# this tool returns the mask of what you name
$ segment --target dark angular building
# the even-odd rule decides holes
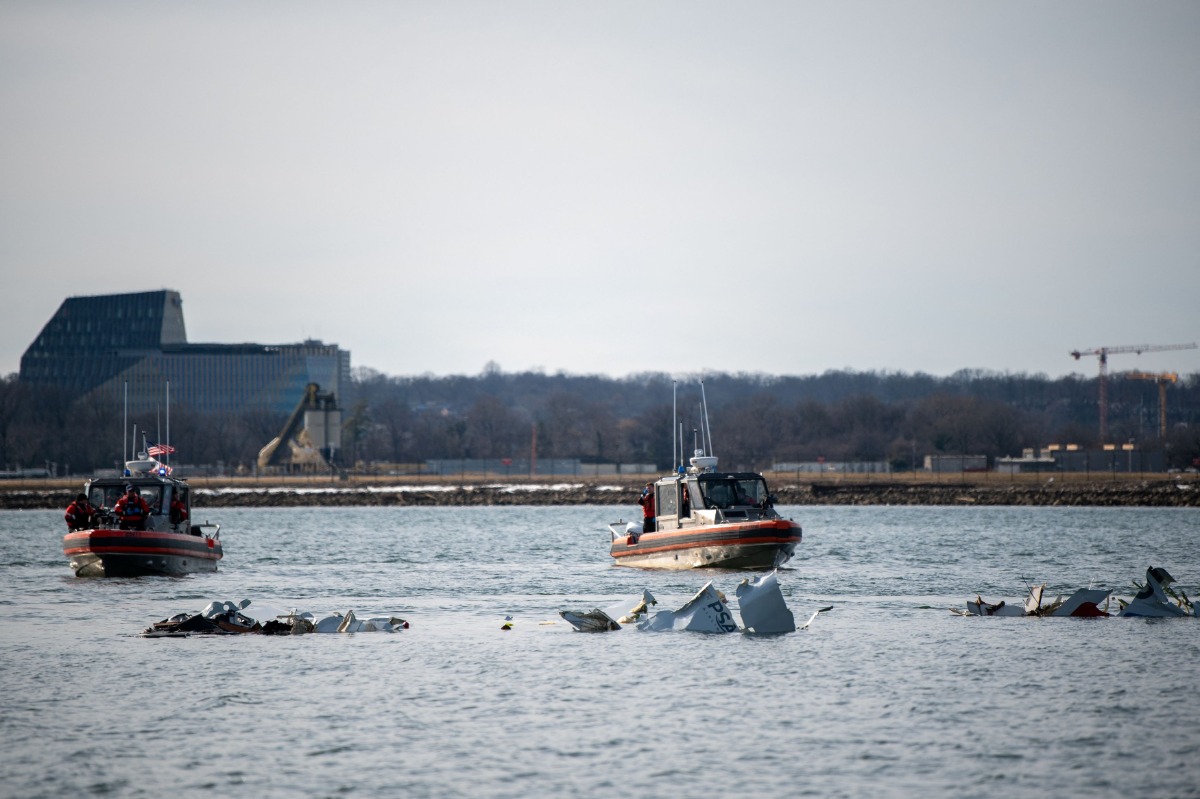
[[[171,405],[203,412],[256,410],[291,412],[302,398],[309,383],[317,383],[344,407],[350,402],[343,392],[350,390],[350,352],[316,340],[284,345],[238,344],[188,344],[179,292],[172,290],[136,293],[67,298],[21,358],[19,381],[32,385],[55,386],[81,397],[96,392],[122,403],[127,386],[130,412],[146,412],[162,407],[168,382]]]

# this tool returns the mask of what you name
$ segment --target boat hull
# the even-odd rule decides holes
[[[216,571],[218,561],[224,556],[220,540],[206,536],[169,532],[98,529],[69,533],[64,537],[63,551],[70,559],[71,566],[78,577],[128,577],[148,575],[162,575],[177,576],[200,572]]]
[[[748,569],[760,570],[778,567],[790,559],[802,537],[800,525],[788,520],[777,519],[752,522],[722,524],[683,528],[676,530],[618,537],[611,545],[610,552],[616,565],[644,568],[679,570],[702,568]]]

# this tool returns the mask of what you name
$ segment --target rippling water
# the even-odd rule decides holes
[[[739,573],[658,573],[610,567],[605,524],[617,515],[603,507],[224,509],[210,515],[222,524],[226,555],[218,573],[184,578],[77,580],[61,555],[61,512],[0,512],[0,784],[4,797],[65,796],[491,797],[878,796],[995,797],[1200,796],[1200,621],[963,619],[946,612],[972,598],[1020,600],[1026,581],[1049,582],[1049,596],[1079,587],[1111,587],[1124,597],[1149,564],[1167,567],[1189,593],[1200,596],[1200,511],[1145,509],[804,507],[782,509],[805,525],[805,541],[779,580],[797,618],[833,603],[808,631],[772,637],[622,632],[577,635],[556,616],[560,609],[586,610],[650,589],[668,609],[683,603],[711,577],[733,603]],[[136,635],[154,621],[222,598],[288,608],[403,615],[413,626],[400,634],[144,639]],[[516,618],[512,632],[499,630],[506,614]]]

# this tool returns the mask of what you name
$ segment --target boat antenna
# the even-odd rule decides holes
[[[128,383],[126,380],[123,385],[124,387],[124,424],[122,437],[123,441],[123,450],[122,465],[128,461],[127,453],[128,435]]]
[[[677,439],[678,449],[680,457],[677,465],[676,472],[684,466],[684,449],[685,445],[684,432],[684,426],[682,420],[678,424]]]
[[[677,451],[677,440],[674,431],[677,423],[676,419],[677,415],[677,381],[673,381],[672,423],[672,434],[673,456],[672,473],[676,472],[679,462]]]
[[[166,382],[166,440],[163,442],[166,446],[164,452],[167,464],[170,460],[170,383],[168,379]]]
[[[707,439],[706,455],[715,456],[709,423],[709,419],[703,380],[700,381],[702,404],[702,410],[704,429]]]

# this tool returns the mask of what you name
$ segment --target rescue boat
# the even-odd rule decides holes
[[[778,515],[764,477],[756,473],[716,471],[716,457],[698,456],[690,459],[691,466],[656,481],[652,486],[656,511],[653,532],[643,532],[643,524],[619,522],[608,525],[612,535],[610,553],[616,565],[661,569],[721,568],[730,569],[772,569],[788,561],[803,538],[800,524]]]
[[[706,403],[703,399],[702,447],[695,448],[687,466],[680,465],[650,486],[654,503],[653,530],[644,531],[644,523],[619,521],[608,526],[611,532],[610,554],[616,565],[656,569],[722,568],[727,569],[774,569],[789,560],[802,539],[801,525],[775,511],[775,498],[770,494],[765,478],[757,472],[717,472],[718,458],[713,454]],[[677,452],[684,451],[681,441]],[[700,384],[702,399],[705,386]]]
[[[214,572],[223,555],[219,524],[207,522],[197,524],[191,521],[191,493],[184,479],[171,476],[170,469],[152,458],[126,462],[126,475],[92,479],[83,486],[89,502],[97,511],[87,529],[69,531],[63,538],[63,550],[78,577],[127,577],[149,575],[179,576],[197,572]],[[117,502],[129,486],[136,487],[151,511],[138,529],[125,529],[113,510]]]

